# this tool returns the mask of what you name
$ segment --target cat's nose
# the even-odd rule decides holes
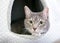
[[[35,32],[35,30],[38,28],[33,28]]]

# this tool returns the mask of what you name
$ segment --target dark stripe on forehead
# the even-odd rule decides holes
[[[44,14],[42,12],[38,13],[40,12],[36,13],[38,12],[35,12],[31,13],[31,16],[42,16]]]

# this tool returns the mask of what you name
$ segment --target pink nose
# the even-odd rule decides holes
[[[35,30],[38,28],[33,28],[35,32]]]

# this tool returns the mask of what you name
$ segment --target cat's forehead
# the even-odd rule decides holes
[[[42,13],[31,13],[31,18],[35,19],[39,19],[43,18],[42,15]]]

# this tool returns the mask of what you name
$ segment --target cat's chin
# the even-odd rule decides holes
[[[37,33],[32,33],[33,36],[41,36],[41,34]]]

